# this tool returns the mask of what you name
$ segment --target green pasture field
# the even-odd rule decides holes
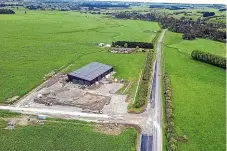
[[[226,95],[225,93],[226,89],[225,80],[226,74],[225,70],[208,64],[193,60],[190,55],[192,50],[196,49],[213,53],[218,55],[225,56],[225,44],[222,43],[204,39],[197,39],[192,41],[182,40],[182,34],[167,32],[165,39],[164,49],[165,67],[165,71],[169,73],[172,89],[174,113],[174,119],[177,132],[180,136],[185,135],[188,137],[188,142],[184,143],[180,142],[178,143],[180,151],[212,151],[210,150],[220,151],[225,150],[226,142],[226,126],[225,128],[226,120]]]
[[[16,15],[0,15],[0,25],[1,31],[0,42],[0,90],[0,102],[4,102],[7,98],[12,97],[17,95],[22,96],[42,82],[44,75],[49,73],[53,70],[56,70],[65,65],[71,65],[68,71],[72,71],[89,63],[95,61],[112,65],[117,72],[116,77],[132,80],[134,84],[138,80],[141,69],[144,67],[146,59],[146,53],[128,54],[130,55],[115,54],[109,53],[106,49],[100,48],[97,44],[102,42],[111,44],[112,41],[121,40],[138,41],[151,42],[157,33],[151,32],[159,30],[158,23],[135,20],[117,20],[101,15],[81,14],[77,12],[43,11],[32,11],[28,10],[26,15],[23,10],[16,10]]]
[[[4,129],[8,124],[2,119],[1,113],[0,116],[0,151],[23,151],[21,150],[38,151],[44,150],[53,151],[60,151],[64,150],[71,151],[109,151],[107,150],[116,151],[136,151],[137,132],[135,128],[128,128],[123,131],[120,135],[108,135],[98,132],[94,131],[95,124],[76,121],[70,121],[53,120],[47,121],[41,125],[17,126],[14,130],[10,130]]]
[[[210,17],[203,17],[203,14],[201,13],[197,13],[198,11],[202,11],[207,12],[205,11],[211,12],[215,12],[215,15],[211,17],[210,18],[210,19],[206,21],[209,22],[226,22],[226,13],[227,12],[223,11],[222,12],[217,9],[209,8],[206,8],[202,9],[192,9],[176,10],[167,10],[167,12],[171,13],[171,14],[175,12],[193,12],[191,13],[186,14],[188,15],[181,14],[175,15],[173,14],[172,16],[179,19],[182,17],[191,18],[196,21],[199,17],[201,17],[201,19],[205,19]]]

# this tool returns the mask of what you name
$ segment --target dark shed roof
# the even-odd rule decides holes
[[[69,73],[69,75],[80,78],[81,79],[88,80],[86,81],[91,81],[93,80],[105,72],[113,68],[111,67],[113,66],[106,65],[101,63],[95,62],[93,62],[73,72]]]

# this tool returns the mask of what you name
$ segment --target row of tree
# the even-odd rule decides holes
[[[209,23],[202,21],[199,17],[197,21],[193,21],[192,19],[187,20],[189,19],[184,18],[178,19],[171,17],[170,18],[168,14],[163,14],[161,15],[157,13],[148,13],[144,14],[138,13],[132,13],[120,12],[122,13],[117,13],[113,14],[116,18],[123,19],[135,19],[142,20],[155,21],[160,23],[163,29],[164,28],[168,28],[170,31],[182,33],[184,34],[184,39],[191,39],[189,40],[195,39],[192,37],[207,38],[222,42],[226,42],[226,32],[218,29],[222,29],[226,28],[226,27],[225,23]]]
[[[114,47],[118,46],[122,47],[135,48],[137,47],[142,48],[149,49],[153,49],[154,47],[152,43],[142,42],[137,42],[123,41],[115,41],[117,42],[112,42],[112,46]]]
[[[25,6],[25,8],[32,10],[55,10],[64,11],[77,10],[81,10],[81,8],[77,5],[79,4],[75,4],[71,2],[67,2],[63,3],[30,3]]]
[[[164,87],[165,105],[165,110],[166,130],[166,136],[167,142],[166,146],[168,151],[177,151],[178,147],[177,146],[177,136],[175,128],[174,117],[173,111],[172,94],[170,82],[170,80],[166,72],[164,75]]]
[[[221,8],[223,9],[219,9],[219,11],[226,11],[226,8]]]
[[[153,66],[152,68],[153,63],[154,51],[152,50],[151,49],[148,53],[146,63],[146,65],[142,73],[142,74],[138,90],[136,99],[133,105],[135,108],[139,108],[145,105],[147,100],[148,100],[150,87],[151,77],[153,69],[152,70]]]
[[[192,51],[191,55],[193,59],[207,63],[218,67],[226,69],[226,58],[224,57],[213,54],[206,52],[204,52],[199,50],[195,50],[193,51]]]
[[[0,9],[0,14],[15,14],[15,12],[13,10],[9,9]]]

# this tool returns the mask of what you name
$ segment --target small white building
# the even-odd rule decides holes
[[[111,46],[111,44],[107,44],[103,47],[110,48]]]

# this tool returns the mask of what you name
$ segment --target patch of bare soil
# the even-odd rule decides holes
[[[127,127],[125,125],[121,124],[97,124],[94,129],[95,132],[99,132],[107,135],[120,135]]]
[[[15,96],[11,98],[8,98],[5,103],[12,103],[16,101],[21,97],[19,96]]]
[[[39,120],[36,119],[36,118],[28,116],[21,116],[23,117],[11,118],[4,118],[4,120],[8,122],[8,127],[5,128],[8,129],[14,129],[16,125],[17,126],[23,126],[32,125],[40,123]]]

